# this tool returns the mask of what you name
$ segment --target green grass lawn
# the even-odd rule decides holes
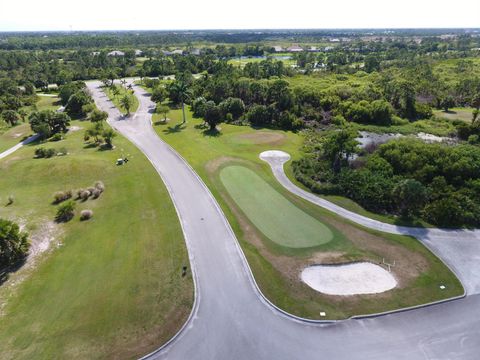
[[[436,117],[445,119],[450,120],[461,120],[471,124],[472,119],[472,116],[473,108],[453,108],[446,112],[442,110],[434,110],[434,114]]]
[[[33,134],[30,128],[30,125],[25,123],[21,123],[13,127],[5,127],[5,131],[0,136],[0,153],[14,146],[27,137]]]
[[[229,194],[252,223],[269,239],[282,246],[294,248],[302,248],[313,247],[324,244],[332,240],[333,234],[328,227],[294,205],[272,187],[253,171],[246,167],[232,165],[221,169],[220,177]]]
[[[106,94],[115,106],[119,109],[121,113],[125,115],[127,113],[125,109],[121,104],[121,100],[126,94],[131,100],[131,104],[130,113],[135,113],[138,108],[139,104],[138,100],[133,93],[122,86],[116,86],[119,90],[119,94],[115,96],[112,91],[112,87],[106,87],[103,89]]]
[[[257,157],[262,151],[274,149],[287,151],[294,159],[300,157],[301,135],[290,132],[221,124],[219,133],[212,134],[203,128],[201,120],[192,118],[189,112],[187,125],[181,125],[181,110],[174,110],[169,114],[170,122],[155,126],[157,133],[186,159],[200,175],[210,189],[225,213],[240,243],[262,292],[278,306],[296,315],[318,319],[320,311],[327,311],[327,319],[343,318],[355,315],[397,309],[462,294],[463,290],[461,284],[444,264],[419,242],[413,238],[382,233],[362,228],[292,194],[283,188],[274,177],[269,166]],[[309,264],[321,262],[342,262],[366,260],[376,263],[381,262],[383,257],[393,259],[402,264],[396,270],[401,281],[408,284],[380,296],[336,297],[323,295],[311,289],[299,280],[300,270]],[[290,227],[305,234],[315,228],[324,233],[324,225],[333,234],[332,241],[309,248],[291,248],[292,239],[275,242],[285,234],[277,235]],[[286,212],[289,221],[272,219],[279,208]],[[305,218],[313,218],[318,224],[309,224],[310,229],[298,229],[305,226]],[[439,289],[439,284],[447,283],[447,291]],[[292,173],[287,163],[287,172]]]
[[[2,359],[73,359],[136,358],[156,348],[170,338],[183,324],[190,312],[193,300],[193,284],[190,274],[182,278],[181,267],[188,264],[188,257],[180,225],[171,200],[159,176],[145,157],[129,142],[121,136],[115,137],[116,150],[104,151],[84,145],[82,130],[67,134],[65,141],[46,143],[46,147],[65,147],[70,152],[67,156],[42,159],[33,159],[35,146],[26,146],[0,162],[0,217],[18,221],[36,239],[54,238],[49,251],[40,255],[33,268],[28,266],[10,275],[10,280],[0,286],[0,339]],[[53,192],[90,186],[97,180],[104,181],[106,189],[99,199],[77,202],[77,214],[69,223],[57,224],[53,222],[57,206],[52,205]],[[78,214],[81,209],[91,209],[94,213],[92,220],[80,222]],[[125,166],[115,166],[115,160],[127,153],[130,160]],[[6,199],[10,194],[15,197],[14,205],[4,206]],[[73,121],[74,125],[87,128],[87,122]]]

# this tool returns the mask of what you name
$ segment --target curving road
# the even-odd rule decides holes
[[[197,175],[180,156],[157,136],[151,126],[151,114],[154,106],[145,91],[135,85],[134,90],[140,101],[139,111],[125,120],[99,88],[100,82],[89,82],[88,86],[98,107],[109,113],[109,123],[141,149],[150,160],[166,184],[177,210],[184,232],[196,285],[196,300],[191,317],[183,329],[172,341],[147,358],[154,359],[359,359],[477,359],[480,352],[480,295],[473,294],[461,300],[416,310],[369,319],[344,321],[331,324],[310,323],[293,319],[271,306],[258,291],[247,263],[235,237],[225,217],[212,195]],[[464,254],[471,257],[475,254]]]

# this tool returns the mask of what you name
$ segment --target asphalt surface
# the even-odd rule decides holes
[[[258,290],[241,249],[225,217],[212,195],[197,175],[180,156],[157,136],[151,126],[151,115],[154,105],[144,90],[135,86],[135,91],[141,103],[136,115],[124,119],[99,88],[100,82],[89,82],[89,87],[99,108],[109,113],[109,123],[130,140],[149,158],[166,185],[176,207],[183,229],[196,285],[196,300],[192,315],[182,331],[167,345],[148,357],[154,359],[380,359],[478,359],[480,352],[480,295],[471,295],[464,299],[411,311],[369,319],[344,321],[333,324],[317,324],[294,320],[268,304]]]

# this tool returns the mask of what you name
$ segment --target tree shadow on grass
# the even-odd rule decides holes
[[[204,136],[213,137],[218,137],[222,135],[222,134],[217,128],[211,129],[210,128],[208,129],[203,131],[202,133]]]
[[[20,260],[15,264],[5,268],[0,269],[0,286],[5,283],[9,278],[11,273],[12,274],[21,269],[26,262],[27,258],[26,256]]]
[[[174,127],[170,126],[166,129],[163,130],[164,133],[167,134],[179,133],[180,132],[186,128],[185,124],[176,124]]]

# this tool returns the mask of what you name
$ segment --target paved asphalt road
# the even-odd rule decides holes
[[[348,320],[333,324],[313,324],[292,319],[267,304],[255,286],[251,273],[236,239],[222,212],[209,191],[191,168],[183,161],[181,157],[158,137],[150,126],[153,104],[143,89],[135,86],[135,91],[140,101],[139,111],[130,118],[124,119],[98,87],[99,81],[88,84],[98,106],[109,113],[109,123],[142,150],[157,170],[168,188],[178,212],[185,236],[196,283],[196,302],[192,317],[183,330],[170,344],[148,358],[155,359],[277,359],[470,359],[478,359],[480,352],[480,295],[473,295],[461,300],[411,311],[363,320]]]

